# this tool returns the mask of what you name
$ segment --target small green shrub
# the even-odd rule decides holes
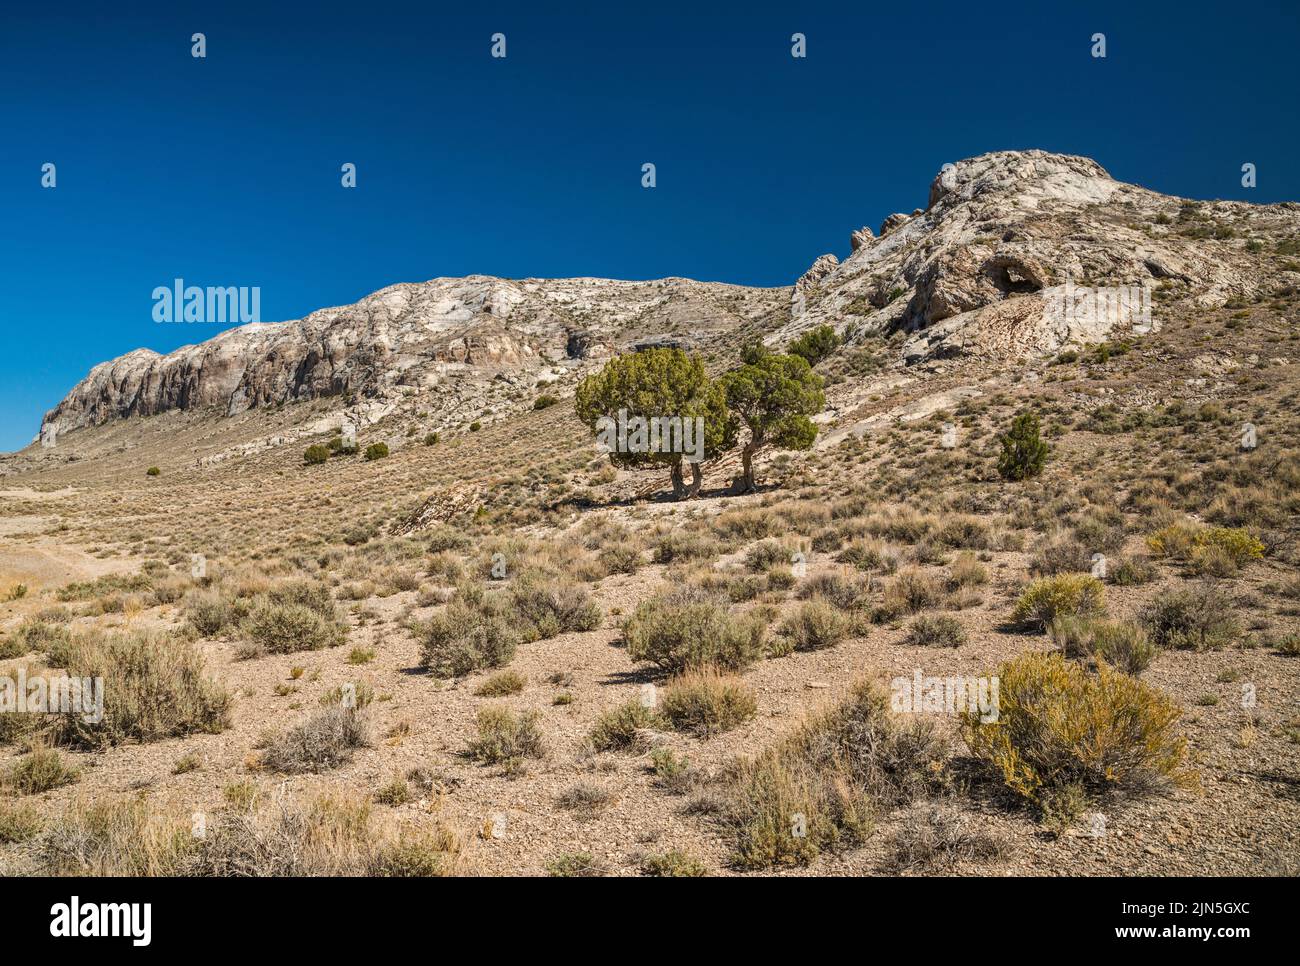
[[[304,455],[304,463],[311,465],[316,465],[325,463],[329,459],[330,451],[327,447],[319,444],[314,444],[306,448]]]
[[[1154,643],[1160,647],[1198,650],[1210,650],[1224,647],[1240,636],[1241,628],[1235,616],[1232,600],[1214,587],[1205,586],[1194,590],[1173,590],[1159,595],[1141,612],[1140,620]]]
[[[373,461],[389,456],[389,448],[385,442],[377,442],[367,446],[364,452],[364,458],[368,461]]]
[[[906,639],[909,644],[920,646],[933,646],[958,647],[967,642],[968,636],[961,623],[954,618],[947,616],[932,616],[924,615],[913,619]]]
[[[1043,631],[1059,616],[1095,617],[1105,613],[1105,590],[1101,582],[1091,575],[1075,574],[1060,574],[1033,580],[1022,593],[1013,612],[1012,619],[1017,625]]]

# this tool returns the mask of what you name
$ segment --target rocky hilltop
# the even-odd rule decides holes
[[[824,323],[861,334],[908,333],[902,356],[908,363],[935,356],[983,355],[1001,358],[1058,351],[1064,344],[1100,341],[1119,331],[1147,331],[1160,312],[1150,311],[1152,301],[1214,308],[1232,299],[1251,299],[1277,281],[1263,273],[1245,238],[1289,233],[1300,227],[1300,208],[1293,204],[1262,206],[1236,202],[1193,202],[1116,181],[1093,159],[1034,151],[997,152],[945,166],[930,184],[925,208],[886,216],[877,233],[867,226],[851,233],[851,254],[841,263],[833,253],[820,256],[797,282],[791,297],[792,321],[770,338],[775,343]],[[1114,311],[1092,312],[1087,289],[1138,290]]]
[[[944,166],[929,186],[925,209],[887,215],[879,227],[853,230],[846,259],[825,253],[789,288],[761,289],[677,279],[635,282],[588,278],[510,280],[481,276],[390,286],[350,306],[318,310],[302,320],[242,326],[163,356],[143,348],[95,367],[43,421],[42,433],[54,435],[128,416],[201,409],[224,415],[305,399],[337,397],[362,421],[374,421],[414,395],[437,400],[436,408],[466,419],[499,411],[525,387],[560,380],[615,351],[643,344],[748,337],[762,332],[773,345],[825,323],[853,340],[902,333],[898,363],[964,355],[1010,358],[1058,351],[1064,344],[1102,341],[1118,331],[1142,333],[1159,324],[1159,305],[1213,306],[1253,297],[1278,280],[1264,274],[1246,239],[1293,234],[1300,223],[1298,206],[1188,201],[1115,181],[1097,162],[1081,157],[1021,151],[995,153]],[[1078,311],[1078,291],[1102,287],[1136,293],[1108,309]]]

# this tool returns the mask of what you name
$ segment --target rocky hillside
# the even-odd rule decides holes
[[[930,184],[926,208],[887,216],[876,234],[867,226],[851,233],[851,254],[841,263],[834,254],[821,255],[797,282],[791,297],[792,321],[770,338],[774,343],[826,323],[862,336],[905,332],[904,361],[968,354],[998,358],[1054,352],[1069,343],[1087,343],[1150,330],[1136,304],[1120,306],[1117,312],[1092,312],[1076,289],[1067,304],[1067,287],[1148,290],[1157,326],[1161,306],[1218,307],[1233,299],[1251,299],[1281,281],[1263,263],[1247,239],[1290,237],[1300,226],[1300,206],[1188,201],[1115,181],[1097,162],[1086,158],[1026,151],[993,153],[944,167]],[[1300,282],[1292,263],[1289,284]]]
[[[488,417],[528,403],[537,384],[565,384],[610,353],[648,341],[683,338],[700,347],[764,334],[775,345],[820,324],[832,324],[850,342],[897,334],[895,364],[965,355],[1005,359],[1056,352],[1065,346],[1149,331],[1174,307],[1206,308],[1253,297],[1277,284],[1300,284],[1300,265],[1268,262],[1252,247],[1293,237],[1300,226],[1300,206],[1188,201],[1114,181],[1098,163],[1085,158],[1026,151],[995,153],[945,166],[930,184],[926,208],[887,216],[876,233],[866,226],[851,234],[851,253],[842,263],[834,254],[821,255],[791,289],[759,289],[678,279],[632,282],[599,279],[509,280],[480,276],[392,286],[347,307],[322,309],[298,321],[246,325],[164,356],[142,348],[94,368],[43,421],[42,433],[55,435],[125,417],[175,410],[203,410],[225,415],[307,399],[338,398],[349,418],[372,424],[410,401],[447,422]],[[1068,285],[1134,292],[1110,311],[1083,304]]]
[[[492,413],[493,401],[517,388],[555,380],[640,340],[678,336],[703,345],[714,331],[729,332],[783,308],[789,290],[749,288],[672,278],[642,282],[599,279],[516,280],[474,276],[391,286],[348,306],[322,309],[298,321],[248,324],[164,355],[142,348],[95,367],[43,421],[42,434],[66,432],[120,418],[179,410],[205,410],[229,416],[257,407],[335,396],[356,420],[371,423],[393,411],[403,400],[422,399],[420,405],[474,417]]]

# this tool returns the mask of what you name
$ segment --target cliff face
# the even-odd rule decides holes
[[[391,286],[347,307],[323,309],[297,321],[246,325],[163,356],[143,348],[95,367],[44,420],[42,432],[59,433],[128,416],[198,408],[229,416],[254,407],[336,395],[381,414],[411,393],[432,393],[460,414],[491,413],[501,385],[519,387],[555,380],[624,348],[730,336],[733,342],[759,321],[774,346],[825,323],[850,339],[904,332],[899,362],[964,355],[1003,358],[1057,352],[1062,346],[1141,334],[1158,324],[1156,306],[1208,307],[1254,297],[1280,280],[1254,245],[1295,237],[1300,227],[1298,206],[1186,201],[1115,181],[1098,163],[1086,158],[1025,151],[994,153],[945,166],[929,184],[925,208],[886,216],[877,233],[866,227],[852,232],[848,257],[822,254],[792,288],[759,289],[678,279],[632,282],[590,278],[517,281],[481,276]],[[1284,270],[1280,282],[1298,285],[1300,275]]]
[[[476,276],[392,286],[349,306],[319,310],[299,321],[248,324],[163,356],[143,348],[97,366],[44,419],[42,431],[56,434],[122,417],[200,408],[229,416],[255,407],[329,396],[344,396],[380,404],[447,383],[523,382],[528,376],[555,378],[584,360],[602,358],[630,339],[669,331],[690,335],[735,328],[783,305],[787,289],[753,289],[679,279],[631,282],[598,279],[510,280]]]

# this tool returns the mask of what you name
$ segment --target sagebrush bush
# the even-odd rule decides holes
[[[350,761],[356,748],[368,746],[368,725],[357,709],[337,705],[317,712],[303,722],[271,740],[262,751],[261,764],[272,771],[291,774],[323,771],[335,768]]]
[[[597,752],[626,750],[637,747],[639,730],[653,728],[660,722],[657,713],[635,698],[602,713],[598,718],[588,739],[591,748]]]
[[[1053,641],[1062,651],[1066,657],[1101,660],[1113,667],[1130,674],[1138,675],[1148,667],[1156,655],[1157,649],[1141,626],[1129,622],[1063,616],[1055,618],[1048,630]]]
[[[1041,805],[1046,794],[1075,783],[1094,795],[1110,791],[1142,793],[1192,778],[1186,766],[1186,741],[1176,730],[1181,710],[1171,698],[1131,676],[1100,664],[1095,675],[1057,653],[1030,653],[999,668],[998,720],[984,723],[978,714],[966,715],[965,737],[973,753],[996,769],[1012,792]]]
[[[329,587],[322,582],[311,580],[291,580],[275,586],[254,597],[247,614],[239,624],[242,636],[257,648],[272,654],[282,654],[308,650],[317,650],[341,645],[347,637],[347,627],[340,621]]]
[[[942,782],[946,750],[932,723],[912,715],[905,721],[889,712],[889,696],[870,682],[858,682],[844,701],[812,717],[767,752],[737,764],[729,776],[720,818],[733,839],[736,863],[745,869],[808,863],[821,852],[862,843],[871,827],[871,814],[923,796]],[[794,815],[803,816],[802,824],[792,821]]]
[[[539,725],[540,715],[535,711],[517,713],[504,706],[493,705],[480,709],[477,716],[478,735],[470,743],[467,754],[474,760],[484,764],[502,764],[516,768],[524,758],[541,758],[545,754]]]
[[[1217,649],[1226,646],[1240,636],[1241,630],[1231,599],[1225,594],[1212,586],[1203,586],[1195,590],[1172,590],[1159,595],[1141,611],[1140,620],[1154,643],[1160,647],[1199,650]]]
[[[817,650],[833,646],[848,636],[852,629],[852,622],[846,615],[823,599],[815,598],[802,604],[781,623],[779,633],[790,641],[793,650],[802,651]]]
[[[546,639],[565,632],[595,630],[600,624],[602,615],[585,588],[576,583],[564,581],[546,581],[536,578],[526,577],[518,580],[510,590],[511,601],[516,615],[536,629],[535,639]]]
[[[737,676],[720,674],[716,669],[707,667],[686,671],[671,680],[662,692],[657,710],[677,730],[707,737],[730,730],[751,719],[757,711],[757,701],[753,693]]]
[[[72,679],[102,679],[103,713],[96,721],[81,713],[52,716],[51,734],[56,742],[94,748],[130,740],[146,742],[198,733],[218,733],[229,726],[232,698],[225,688],[207,676],[202,656],[191,642],[156,632],[107,633],[87,632],[73,635],[57,663]]]
[[[623,631],[629,657],[633,660],[652,663],[666,670],[675,671],[712,664],[730,670],[742,670],[762,657],[765,625],[756,615],[733,616],[723,600],[693,587],[683,587],[643,601],[624,625]]]
[[[1017,625],[1043,631],[1059,616],[1097,617],[1105,612],[1105,587],[1095,576],[1079,574],[1060,574],[1032,581],[1021,594],[1014,608],[1012,619]]]
[[[494,593],[477,598],[459,596],[446,605],[442,612],[434,614],[421,629],[421,665],[437,675],[445,677],[459,677],[477,670],[501,667],[511,661],[524,634],[511,617],[511,608],[503,596]]]
[[[910,625],[906,641],[910,644],[920,646],[933,646],[958,647],[967,642],[968,636],[961,623],[954,618],[947,616],[933,616],[923,615],[914,619]]]

